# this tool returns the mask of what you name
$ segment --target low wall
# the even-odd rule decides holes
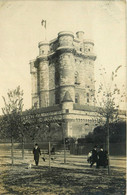
[[[94,145],[93,143],[87,143],[83,145],[80,145],[72,143],[70,146],[66,145],[66,149],[69,150],[70,150],[70,154],[79,155],[87,155],[89,151],[93,149]],[[110,143],[110,155],[122,156],[126,156],[126,144],[124,143]],[[0,151],[4,151],[6,155],[6,151],[10,151],[11,149],[11,143],[0,143]],[[63,143],[59,142],[51,142],[51,147],[54,146],[56,150],[63,150],[64,146],[63,147]],[[42,151],[44,150],[48,150],[48,142],[38,142],[38,144]],[[25,143],[25,150],[31,151],[32,152],[34,145],[33,143]],[[14,151],[18,151],[22,149],[22,147],[21,143],[14,143]],[[103,144],[99,144],[103,146],[105,150],[105,145]]]
[[[0,151],[6,151],[4,152],[9,151],[11,150],[11,143],[0,143]],[[50,145],[52,149],[52,146],[54,146],[56,150],[62,150],[64,147],[62,143],[60,142],[52,142],[51,140]],[[39,146],[42,151],[44,150],[48,150],[49,144],[48,142],[37,142]],[[34,143],[24,143],[24,149],[30,151],[32,151],[34,146]],[[18,151],[22,150],[22,144],[20,143],[14,143],[14,151]]]

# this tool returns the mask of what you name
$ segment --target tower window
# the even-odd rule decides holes
[[[43,49],[41,53],[44,54],[44,50]]]
[[[87,93],[87,103],[89,103],[89,93]]]
[[[37,108],[38,106],[38,102],[34,102],[33,107],[33,108]]]
[[[87,103],[89,103],[89,98],[87,98]]]
[[[56,97],[56,102],[54,103],[59,104],[59,98]]]
[[[79,76],[78,72],[75,72],[75,84],[80,84],[79,81]]]
[[[59,104],[60,102],[59,93],[57,91],[55,94],[55,104]]]
[[[79,103],[79,94],[77,92],[75,95],[75,103]]]
[[[55,76],[55,85],[59,85],[60,77],[60,75],[58,69],[56,67]]]

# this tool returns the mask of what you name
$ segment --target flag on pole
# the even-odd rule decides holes
[[[42,27],[43,25],[46,30],[46,20],[42,20],[41,25],[42,23]]]

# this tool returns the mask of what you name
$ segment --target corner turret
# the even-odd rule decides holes
[[[79,31],[77,32],[76,33],[77,39],[80,39],[78,40],[83,41],[84,37],[84,32],[83,31]]]
[[[47,55],[49,51],[49,42],[45,41],[41,41],[43,42],[39,42],[38,46],[39,48],[39,55]]]
[[[66,90],[64,97],[63,96],[62,107],[63,110],[68,110],[68,113],[70,109],[71,111],[73,108],[73,101],[69,92],[67,91]]]

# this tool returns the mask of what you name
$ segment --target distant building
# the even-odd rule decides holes
[[[54,120],[64,119],[66,122],[63,127],[66,133],[66,136],[70,136],[81,137],[93,130],[97,121],[95,116],[94,103],[94,93],[95,89],[94,80],[94,61],[96,60],[96,56],[94,53],[94,44],[92,40],[84,39],[84,32],[80,31],[76,33],[76,38],[73,33],[69,31],[63,31],[58,33],[58,37],[50,42],[44,41],[38,43],[39,51],[39,56],[34,60],[30,61],[30,70],[32,81],[32,106],[37,107],[40,111],[41,116]]]

